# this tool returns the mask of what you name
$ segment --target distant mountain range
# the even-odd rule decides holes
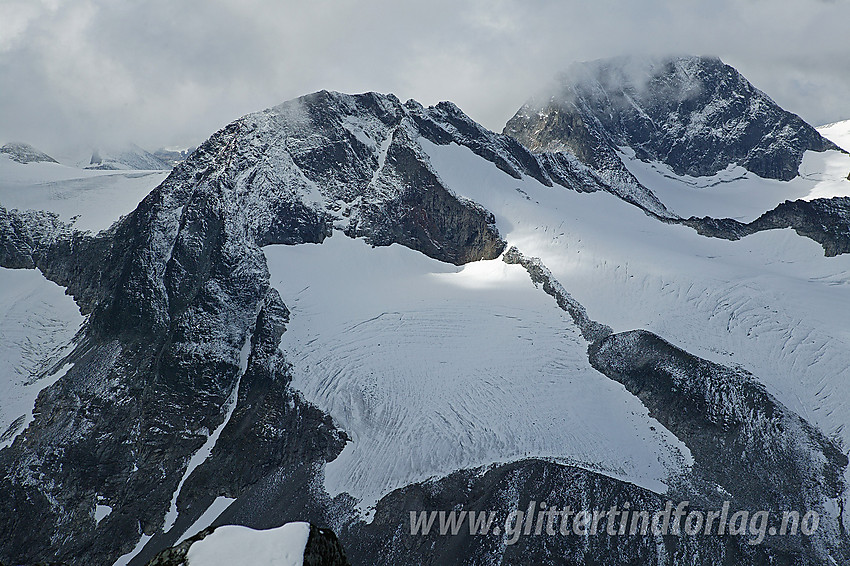
[[[127,169],[138,170],[167,170],[173,167],[169,162],[133,144],[109,151],[94,149],[90,162],[86,167],[92,169],[115,170]]]
[[[75,164],[86,169],[99,170],[170,170],[184,160],[195,148],[173,150],[161,148],[151,153],[134,144],[127,144],[123,146],[106,149],[94,149],[90,157],[86,161]],[[0,153],[5,154],[11,159],[21,164],[41,162],[59,163],[60,162],[38,149],[26,143],[20,142],[11,142],[0,147]]]

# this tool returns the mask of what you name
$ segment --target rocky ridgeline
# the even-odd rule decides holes
[[[142,535],[151,536],[150,549],[169,547],[218,495],[241,496],[251,487],[285,473],[296,491],[304,494],[323,463],[336,457],[346,439],[330,420],[288,388],[287,365],[277,348],[289,312],[270,286],[262,245],[321,242],[334,228],[377,245],[402,244],[455,265],[499,256],[504,248],[490,212],[457,197],[442,185],[417,140],[465,145],[514,176],[528,174],[580,190],[603,190],[600,181],[569,160],[538,159],[510,138],[487,132],[448,103],[431,109],[378,94],[353,96],[320,92],[235,121],[205,142],[130,214],[107,231],[94,236],[75,232],[49,214],[1,210],[0,218],[0,266],[40,269],[48,278],[64,286],[89,317],[79,345],[66,361],[74,364],[67,374],[38,398],[35,421],[0,457],[6,475],[0,480],[0,532],[3,560],[56,560],[96,565],[130,552]],[[230,414],[210,456],[186,478],[176,500],[177,519],[173,527],[164,520],[189,461]],[[114,511],[98,523],[92,514],[96,504],[109,505]],[[300,505],[307,515],[320,507],[306,495]],[[146,548],[137,560],[152,557]]]
[[[676,222],[652,193],[618,170],[607,149],[638,134],[637,125],[676,128],[651,116],[669,108],[660,103],[641,106],[648,119],[622,114],[603,137],[601,118],[591,129],[584,114],[558,119],[576,132],[526,126],[543,136],[528,149],[509,136],[488,132],[448,102],[430,108],[375,93],[353,96],[322,91],[240,119],[210,137],[129,215],[99,235],[79,234],[50,214],[0,210],[0,266],[37,269],[66,288],[89,317],[66,375],[39,395],[33,423],[0,456],[0,562],[107,564],[132,551],[143,535],[148,541],[131,564],[144,564],[175,542],[219,496],[237,499],[216,521],[267,529],[295,519],[334,526],[353,564],[484,560],[494,556],[508,563],[550,562],[567,555],[577,563],[704,564],[821,564],[828,552],[848,560],[847,537],[834,517],[814,543],[772,541],[754,549],[735,537],[657,540],[653,536],[628,539],[527,538],[508,549],[498,537],[419,539],[401,536],[409,507],[443,509],[466,505],[506,512],[533,497],[592,509],[627,500],[656,502],[660,497],[624,482],[570,466],[532,460],[455,474],[397,490],[379,502],[373,522],[364,524],[345,495],[330,500],[320,489],[323,464],[337,457],[348,439],[328,417],[290,388],[289,366],[278,347],[290,313],[270,282],[262,245],[320,243],[335,230],[380,246],[398,243],[453,265],[502,256],[505,247],[489,211],[450,192],[430,163],[420,141],[463,146],[515,178],[530,176],[545,184],[578,191],[608,191],[662,219]],[[651,334],[619,335],[592,319],[540,262],[515,250],[504,259],[520,265],[578,323],[590,345],[590,360],[605,374],[625,385],[692,450],[696,461],[693,477],[678,478],[676,496],[715,505],[707,487],[721,486],[741,505],[807,504],[821,510],[840,490],[846,459],[831,442],[744,377],[680,351]],[[846,204],[832,200],[797,214],[794,203],[756,227],[766,229],[787,223],[840,254],[845,248]],[[727,138],[720,149],[685,128],[671,142],[658,133],[644,139],[645,156],[683,145],[735,156]],[[752,143],[747,156],[776,155],[780,179],[811,140],[802,129],[772,150]],[[701,231],[719,225],[716,235],[741,237],[748,228],[719,221],[691,220]],[[778,114],[763,124],[763,135],[794,130],[793,119]],[[217,438],[206,459],[189,469],[190,458],[209,442],[214,430]],[[698,77],[727,72],[711,59],[697,65]],[[95,505],[108,505],[113,511],[97,522]],[[691,93],[690,83],[673,83],[671,92]],[[672,66],[672,81],[691,67]],[[679,118],[689,102],[676,99]],[[523,140],[517,119],[509,129]],[[784,487],[781,494],[771,492],[772,481]]]
[[[807,237],[822,245],[825,255],[829,257],[850,253],[850,197],[836,197],[828,199],[786,201],[749,223],[743,223],[733,219],[716,219],[708,217],[699,218],[693,217],[680,222],[696,229],[700,234],[732,240],[736,240],[751,234],[766,230],[788,228],[793,228],[799,235]]]

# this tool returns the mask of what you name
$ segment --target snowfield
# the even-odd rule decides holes
[[[325,467],[325,487],[332,496],[348,491],[365,511],[391,490],[460,469],[537,457],[581,466],[664,494],[669,475],[681,473],[692,460],[686,447],[651,417],[641,403],[618,384],[589,367],[586,343],[569,317],[517,266],[494,260],[453,267],[397,245],[374,249],[338,234],[321,245],[265,247],[272,282],[293,314],[280,345],[292,367],[294,388],[328,414],[352,439],[338,458]],[[734,242],[700,236],[691,228],[663,223],[608,193],[580,193],[557,186],[547,187],[532,178],[515,179],[456,143],[441,146],[419,138],[433,169],[449,189],[493,212],[502,237],[528,257],[539,257],[592,318],[620,332],[644,328],[701,357],[752,372],[779,400],[848,446],[850,414],[850,323],[838,305],[850,304],[850,257],[825,258],[820,245],[789,230],[762,232]],[[680,178],[660,166],[637,161],[622,151],[631,171],[677,213],[753,219],[787,199],[850,194],[849,157],[836,151],[806,154],[801,177],[789,182],[766,180],[734,167],[711,178]]]
[[[666,164],[658,162],[645,162],[636,158],[631,148],[621,147],[620,156],[629,171],[645,186],[651,189],[670,211],[684,218],[710,216],[716,218],[733,218],[742,222],[749,222],[787,200],[807,200],[845,196],[850,196],[850,156],[836,151],[819,152],[807,151],[799,170],[801,175],[788,182],[763,178],[739,166],[733,166],[712,176],[696,177],[677,175]]]
[[[80,329],[84,320],[72,298],[66,295],[61,287],[47,280],[37,270],[15,270],[0,268],[0,448],[7,446],[31,421],[34,402],[39,392],[59,379],[71,366],[53,368],[54,364],[70,351],[72,339]],[[168,172],[136,171],[132,172],[88,171],[56,163],[17,163],[5,155],[0,155],[0,205],[9,209],[28,209],[53,211],[64,221],[73,221],[76,228],[96,232],[107,228],[122,216],[132,211],[144,197],[166,177]]]
[[[211,534],[191,546],[185,559],[189,566],[227,566],[250,563],[255,566],[302,566],[304,559],[304,552],[309,538],[310,528],[309,523],[293,522],[274,529],[260,531],[240,526],[224,526],[217,529]]]
[[[55,382],[70,368],[70,364],[55,368],[55,364],[70,351],[68,346],[85,321],[72,298],[66,295],[63,288],[47,280],[37,270],[16,270],[0,268],[0,449],[10,445],[16,436],[31,422],[35,399],[40,391]]]
[[[359,500],[364,511],[393,489],[461,469],[538,456],[581,466],[660,492],[666,491],[665,480],[691,462],[688,449],[660,425],[624,387],[592,369],[587,358],[587,343],[571,320],[542,289],[536,289],[523,268],[497,260],[476,262],[459,268],[398,245],[378,249],[338,233],[320,245],[266,246],[272,285],[278,289],[292,316],[280,345],[292,367],[294,389],[331,416],[352,438],[340,456],[325,468],[325,487],[332,496],[346,491]]]
[[[546,187],[531,179],[515,180],[503,174],[494,166],[475,157],[469,150],[455,145],[439,146],[420,140],[443,181],[453,190],[493,211],[503,238],[527,255],[540,257],[571,295],[587,308],[588,316],[619,331],[647,329],[694,354],[726,365],[739,365],[759,378],[778,399],[829,434],[850,446],[850,387],[850,321],[844,306],[850,304],[850,255],[827,258],[818,244],[787,229],[762,232],[735,242],[703,237],[690,228],[660,222],[606,193],[581,194],[555,187]]]
[[[850,151],[850,120],[845,120],[830,124],[824,125],[817,128],[822,135],[846,151]]]
[[[107,171],[85,170],[54,163],[37,163],[19,164],[4,155],[0,155],[0,205],[8,209],[27,209],[53,211],[65,222],[74,221],[74,227],[82,231],[97,232],[107,228],[122,216],[134,210],[144,197],[168,176],[169,171]]]

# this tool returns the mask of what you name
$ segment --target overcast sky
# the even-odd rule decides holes
[[[131,140],[149,148],[197,144],[223,125],[242,115],[315,90],[395,92],[401,99],[415,98],[426,105],[450,99],[477,121],[498,131],[523,102],[570,62],[634,53],[658,55],[670,53],[719,55],[782,105],[816,124],[850,118],[850,0],[676,0],[514,1],[506,0],[403,2],[228,0],[0,0],[0,141],[21,140],[50,149],[65,143],[92,145]]]

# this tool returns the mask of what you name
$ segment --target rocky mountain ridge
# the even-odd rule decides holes
[[[668,165],[678,174],[697,176],[711,175],[736,163],[762,177],[789,180],[796,176],[805,151],[839,150],[838,146],[826,139],[799,117],[782,109],[733,68],[714,57],[683,57],[661,58],[620,57],[573,65],[558,81],[554,93],[539,95],[525,104],[507,124],[504,131],[534,151],[569,151],[596,169],[623,171],[615,149],[623,145],[632,148],[639,159],[659,161]]]
[[[542,262],[507,247],[492,211],[451,191],[433,164],[424,143],[465,148],[513,179],[530,178],[555,191],[608,192],[662,220],[677,223],[651,191],[606,165],[561,151],[533,153],[510,136],[489,133],[448,102],[429,108],[374,93],[353,96],[322,91],[237,120],[207,140],[129,215],[101,234],[80,234],[51,214],[0,209],[0,266],[37,269],[66,288],[89,317],[78,346],[63,362],[74,366],[38,398],[34,422],[0,453],[0,517],[0,560],[109,564],[121,558],[140,565],[174,543],[219,496],[237,500],[218,520],[269,528],[298,517],[335,528],[354,563],[501,557],[510,562],[570,555],[578,563],[639,561],[653,564],[768,563],[821,564],[830,556],[850,560],[843,516],[830,517],[826,502],[841,497],[847,460],[839,447],[744,376],[686,353],[651,333],[615,334],[603,321],[594,322]],[[675,496],[716,504],[715,485],[728,486],[739,505],[803,505],[824,511],[824,534],[813,542],[773,540],[753,550],[735,538],[687,541],[639,538],[619,546],[610,540],[530,539],[508,551],[499,539],[398,541],[411,501],[446,509],[471,500],[502,512],[531,498],[568,499],[587,508],[627,499],[656,500],[661,496],[582,468],[535,460],[458,473],[395,491],[379,502],[373,522],[363,522],[348,497],[329,498],[319,487],[322,467],[341,453],[350,437],[325,414],[290,387],[291,369],[279,347],[292,313],[270,281],[264,245],[320,243],[334,232],[378,246],[399,244],[454,266],[498,258],[521,265],[583,332],[594,367],[635,394],[697,457],[696,473],[676,486]],[[712,219],[684,221],[725,238],[789,224],[824,244],[828,256],[846,252],[847,202],[792,203],[751,229]],[[730,464],[755,445],[741,465],[752,481],[708,464],[717,455]],[[99,521],[93,514],[99,504],[113,510]],[[679,402],[687,419],[666,410]],[[791,137],[792,153],[807,144]],[[586,153],[605,155],[604,144]],[[766,469],[773,484],[759,479]],[[694,384],[681,380],[694,371]]]

